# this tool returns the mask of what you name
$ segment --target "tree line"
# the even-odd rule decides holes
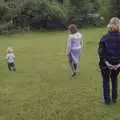
[[[44,28],[48,29],[51,28],[65,28],[68,24],[73,23],[77,24],[78,26],[82,27],[86,25],[92,25],[99,26],[105,24],[108,19],[112,16],[118,16],[119,18],[120,12],[120,1],[118,0],[1,0],[0,3],[0,33],[3,33],[16,30],[28,30]]]

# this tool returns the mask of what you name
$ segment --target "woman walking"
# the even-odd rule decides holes
[[[82,51],[83,45],[82,35],[79,33],[77,28],[76,25],[72,24],[68,27],[69,37],[68,35],[67,50],[67,54],[69,62],[70,67],[72,72],[72,77],[76,76],[77,67],[79,62]]]

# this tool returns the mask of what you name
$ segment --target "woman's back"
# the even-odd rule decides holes
[[[82,35],[78,32],[69,36],[70,37],[71,45],[71,49],[77,49],[82,48],[82,45],[80,44],[82,40]]]
[[[106,55],[107,59],[114,60],[120,60],[120,33],[118,32],[109,32],[103,39],[105,45]]]

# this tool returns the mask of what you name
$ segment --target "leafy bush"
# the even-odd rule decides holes
[[[6,30],[16,29],[19,28],[23,30],[27,28],[27,29],[31,29],[50,28],[62,28],[68,25],[69,24],[74,23],[81,27],[82,26],[90,24],[95,25],[100,25],[104,23],[104,21],[101,16],[101,15],[99,17],[95,17],[94,14],[101,14],[105,19],[107,12],[108,14],[107,10],[109,9],[105,9],[106,5],[103,5],[104,1],[105,0],[99,1],[93,0],[67,0],[63,1],[53,0],[5,0],[4,2],[0,3],[0,32],[4,31],[4,30],[8,31]],[[11,24],[7,24],[10,22],[8,21],[13,21],[13,23]],[[99,6],[103,6],[103,7],[99,9]],[[10,29],[8,29],[9,27],[9,25],[10,25]],[[108,2],[108,0],[107,0],[107,4]],[[92,14],[91,15],[91,16],[88,15]],[[3,30],[1,29],[2,27],[3,29]],[[101,13],[100,11],[101,9]]]
[[[96,13],[92,14],[88,14],[88,24],[96,26],[100,26],[104,25],[105,22],[104,17],[102,17],[99,13]]]
[[[5,21],[5,17],[8,12],[8,10],[7,6],[4,5],[6,4],[0,4],[0,19],[1,23],[3,21]]]
[[[58,3],[54,2],[51,2],[43,0],[39,1],[37,0],[33,0],[35,1],[27,1],[22,5],[21,10],[16,18],[16,23],[22,26],[26,26],[31,25],[29,26],[38,28],[42,27],[47,28],[51,26],[52,25],[57,27],[57,25],[60,26],[57,24],[61,24],[61,20],[62,22],[66,17],[66,13],[64,9],[62,9],[62,5],[61,7]]]
[[[14,29],[15,29],[15,27],[12,23],[11,21],[7,23],[5,23],[0,25],[0,34],[4,34],[8,33]]]

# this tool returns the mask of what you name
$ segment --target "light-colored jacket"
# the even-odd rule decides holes
[[[74,34],[70,34],[68,37],[67,46],[66,53],[69,54],[71,50],[81,49],[82,52],[83,46],[83,39],[82,34],[81,34],[78,32]]]
[[[15,57],[14,53],[7,53],[6,58],[8,63],[14,63],[15,61]]]

